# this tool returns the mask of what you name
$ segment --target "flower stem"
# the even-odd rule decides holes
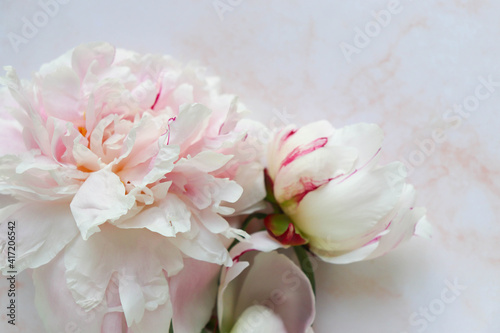
[[[248,225],[251,221],[252,220],[256,218],[259,219],[263,219],[268,215],[264,213],[253,213],[248,216],[247,217],[242,224],[242,225],[241,229],[245,231]]]
[[[314,270],[309,257],[306,249],[302,246],[293,246],[295,252],[297,256],[300,266],[302,270],[309,280],[314,294],[316,295],[315,280],[314,274]]]
[[[264,213],[260,213],[256,212],[249,215],[245,219],[242,224],[241,229],[244,230],[246,229],[248,225],[251,221],[252,220],[256,218],[259,219],[263,219],[268,215]],[[232,249],[239,241],[236,238],[230,246],[229,246],[228,250]]]

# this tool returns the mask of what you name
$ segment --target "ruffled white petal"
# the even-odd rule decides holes
[[[101,323],[107,311],[105,302],[87,312],[77,304],[73,298],[71,293],[66,286],[65,275],[65,269],[62,254],[59,257],[53,260],[48,264],[38,268],[33,273],[33,280],[35,287],[35,304],[47,332],[60,332],[61,330],[74,331],[78,330],[83,333],[92,333],[101,332]],[[111,333],[119,333],[116,331],[105,331]]]
[[[92,309],[103,301],[107,287],[110,282],[112,273],[116,271],[118,275],[118,291],[127,323],[130,326],[141,321],[145,310],[152,311],[169,300],[168,284],[164,274],[164,270],[170,276],[177,274],[183,267],[182,258],[178,250],[169,243],[168,239],[154,233],[143,230],[124,230],[109,226],[103,226],[102,231],[94,235],[86,241],[78,239],[70,245],[65,254],[66,278],[68,286],[77,303],[87,310]]]
[[[175,245],[179,249],[186,255],[195,259],[221,265],[230,266],[232,261],[227,251],[225,246],[220,238],[221,236],[215,235],[204,228],[200,226],[197,230],[192,229],[189,233],[183,234],[178,234],[177,237],[170,239],[171,243]]]
[[[178,116],[172,123],[170,127],[170,144],[181,146],[181,151],[185,151],[189,145],[191,145],[201,138],[201,135],[208,124],[208,119],[211,113],[211,112],[206,106],[199,104],[188,104],[181,106]]]
[[[9,240],[8,235],[9,227],[9,222],[15,222],[14,234],[15,242],[15,251],[16,256],[15,263],[15,270],[20,272],[27,268],[35,268],[43,265],[51,261],[72,240],[78,236],[78,230],[67,203],[60,204],[50,203],[41,204],[37,203],[28,204],[24,203],[16,203],[0,209],[0,227],[2,231],[0,234],[0,267],[4,273],[9,270],[7,258],[9,250],[8,245]]]
[[[117,175],[105,169],[91,174],[75,195],[70,205],[74,218],[84,240],[87,240],[93,233],[100,231],[99,226],[108,221],[114,221],[127,213],[130,208],[134,205],[135,198],[125,194],[125,188],[120,179]]]
[[[177,233],[190,231],[191,225],[191,212],[184,202],[176,196],[171,194],[167,194],[165,199],[161,200],[158,205],[148,207],[142,210],[141,213],[129,219],[116,223],[119,228],[129,229],[146,228],[150,230],[166,237],[174,237]]]

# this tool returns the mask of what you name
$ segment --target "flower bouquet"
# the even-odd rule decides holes
[[[424,208],[414,207],[415,189],[405,182],[406,172],[401,162],[378,165],[383,135],[378,125],[358,124],[336,129],[326,120],[299,127],[291,126],[272,132],[260,123],[247,119],[248,112],[235,96],[221,93],[218,78],[206,75],[203,68],[183,65],[168,56],[139,54],[104,43],[83,44],[40,68],[31,81],[21,81],[12,67],[5,67],[6,73],[0,80],[1,143],[0,148],[0,267],[5,275],[13,277],[27,268],[33,271],[36,307],[47,332],[172,332],[180,333],[219,332],[312,332],[315,314],[314,262],[343,264],[379,257],[414,235],[429,235]],[[16,315],[6,318],[16,325]]]

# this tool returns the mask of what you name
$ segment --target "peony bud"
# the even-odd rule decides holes
[[[321,121],[299,128],[290,126],[280,131],[271,143],[268,152],[268,172],[273,184],[274,197],[281,208],[293,223],[284,231],[283,218],[269,217],[266,224],[275,238],[281,237],[291,241],[289,234],[293,232],[308,240],[311,251],[327,262],[336,263],[348,263],[377,257],[386,253],[416,233],[426,234],[425,208],[413,208],[415,193],[413,186],[405,183],[406,172],[402,163],[397,161],[381,167],[377,164],[383,136],[382,130],[375,124],[358,124],[335,130],[327,121]]]

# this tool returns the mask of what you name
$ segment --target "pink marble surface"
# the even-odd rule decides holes
[[[223,78],[223,89],[238,95],[259,119],[272,127],[292,122],[301,124],[325,118],[338,127],[360,121],[379,123],[386,132],[383,160],[403,159],[411,171],[410,179],[419,191],[418,204],[428,207],[428,216],[436,228],[432,240],[415,239],[383,258],[344,266],[321,264],[316,271],[318,279],[318,312],[315,327],[317,333],[342,332],[432,333],[455,332],[500,333],[500,224],[498,220],[500,188],[500,122],[496,109],[500,102],[500,22],[498,18],[500,2],[483,0],[397,1],[287,1],[283,0],[129,1],[66,0],[52,9],[54,16],[40,22],[38,31],[23,35],[23,26],[45,10],[38,0],[2,0],[0,4],[0,65],[14,65],[25,79],[43,63],[82,42],[101,40],[138,51],[168,53],[183,61],[196,60]],[[21,324],[15,330],[5,324],[3,309],[0,315],[0,332],[41,332],[39,320],[34,318],[29,273],[21,277],[18,317]],[[13,33],[23,38],[22,42],[13,46]],[[1,308],[5,305],[5,295],[2,289]]]

